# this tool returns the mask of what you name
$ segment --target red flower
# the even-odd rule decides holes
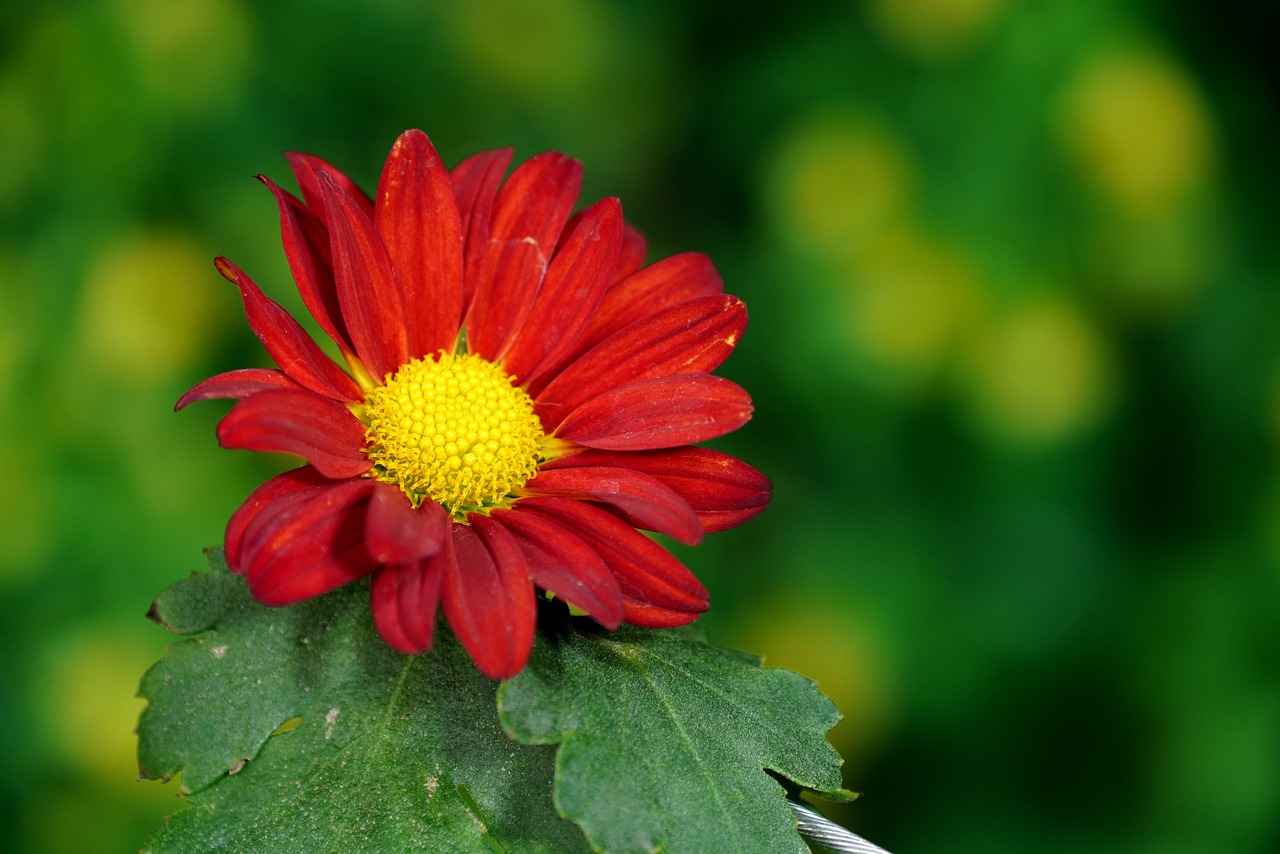
[[[239,398],[216,431],[223,447],[296,454],[309,464],[264,482],[230,518],[225,538],[226,560],[264,604],[285,606],[373,573],[371,600],[375,623],[387,644],[409,654],[431,648],[437,605],[481,671],[498,679],[521,671],[534,639],[536,585],[561,598],[605,625],[677,626],[690,622],[709,605],[707,590],[681,563],[637,527],[693,544],[705,533],[736,526],[765,509],[771,486],[759,472],[731,456],[692,445],[739,428],[751,415],[750,399],[740,387],[710,373],[731,353],[747,321],[743,302],[722,292],[722,282],[706,256],[683,253],[642,268],[645,240],[624,223],[618,199],[607,198],[571,216],[581,181],[581,164],[554,151],[532,157],[503,180],[512,151],[480,152],[448,171],[424,133],[410,130],[396,140],[372,200],[339,170],[312,155],[286,154],[301,189],[301,200],[259,175],[278,201],[284,250],[305,306],[342,354],[349,373],[330,360],[290,315],[226,258],[216,259],[218,272],[239,287],[250,325],[280,368],[224,372],[194,386],[176,406],[211,398]]]

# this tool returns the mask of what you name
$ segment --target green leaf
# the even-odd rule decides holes
[[[506,730],[527,744],[559,743],[554,801],[561,814],[581,825],[596,851],[708,854],[716,852],[807,852],[784,798],[784,788],[764,770],[769,769],[801,787],[841,801],[853,796],[841,788],[840,759],[823,736],[840,718],[837,710],[812,682],[786,670],[762,668],[756,659],[707,645],[691,632],[630,629],[608,634],[586,634],[568,629],[540,639],[527,668],[499,690],[500,717]]]
[[[260,606],[214,551],[209,573],[195,574],[166,591],[153,605],[151,617],[177,633],[204,635],[174,645],[143,678],[140,693],[148,702],[139,723],[139,762],[142,776],[166,778],[180,773],[190,807],[172,816],[146,847],[153,852],[309,851],[569,852],[586,850],[580,829],[554,815],[550,795],[554,750],[513,743],[499,727],[495,704],[496,683],[480,675],[448,631],[439,631],[434,652],[409,658],[386,647],[370,623],[367,584],[354,584],[314,600],[279,610]]]

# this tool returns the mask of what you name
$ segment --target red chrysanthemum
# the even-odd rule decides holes
[[[482,673],[507,678],[523,669],[535,635],[536,585],[605,625],[676,626],[692,621],[709,606],[707,590],[680,562],[637,527],[693,544],[705,533],[736,526],[765,509],[771,485],[759,472],[731,456],[692,445],[735,430],[750,418],[751,402],[740,386],[710,374],[733,350],[747,321],[743,302],[722,292],[722,281],[705,255],[681,254],[642,268],[646,242],[624,222],[619,201],[609,197],[571,216],[582,180],[580,163],[554,151],[530,158],[502,180],[513,155],[509,149],[477,154],[448,171],[424,133],[410,130],[396,140],[372,200],[339,170],[312,155],[286,154],[301,189],[301,200],[260,175],[277,200],[285,254],[305,305],[342,354],[349,373],[331,361],[293,318],[224,257],[216,269],[239,288],[250,325],[279,367],[222,373],[192,387],[177,404],[212,398],[239,399],[216,430],[223,447],[295,454],[309,463],[266,482],[232,515],[226,531],[225,559],[266,605],[289,605],[372,573],[371,602],[376,626],[389,645],[408,654],[430,649],[438,606]]]

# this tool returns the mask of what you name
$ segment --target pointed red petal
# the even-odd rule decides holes
[[[284,389],[272,389],[259,392],[238,402],[217,426],[217,435],[222,447],[295,454],[304,458],[326,477],[343,478],[360,475],[372,466],[362,451],[365,441],[365,426],[342,404],[307,391]]]
[[[326,215],[319,175],[322,171],[330,176],[349,195],[371,220],[374,210],[373,201],[355,182],[334,166],[321,158],[308,154],[296,152],[285,152],[284,155],[297,181],[304,200],[308,208],[318,217],[324,219]]]
[[[736,297],[721,295],[687,301],[625,327],[573,362],[535,396],[538,401],[537,412],[545,428],[552,431],[566,415],[587,401],[621,385],[663,377],[709,372],[724,361],[736,345],[746,324],[746,307]]]
[[[711,533],[735,527],[764,511],[770,501],[772,486],[768,478],[751,466],[732,456],[712,449],[693,447],[642,452],[626,452],[586,450],[555,459],[544,464],[538,480],[551,470],[580,466],[622,466],[652,476],[679,494],[696,512],[705,532]]]
[[[506,148],[476,154],[458,163],[450,173],[465,239],[464,260],[464,280],[462,296],[462,310],[464,317],[471,307],[488,248],[491,212],[496,194],[513,156],[513,149]]]
[[[586,209],[555,255],[528,317],[504,359],[504,370],[521,385],[536,382],[538,374],[547,366],[556,366],[567,357],[589,322],[606,289],[613,281],[620,251],[623,220],[620,202],[614,198],[607,198]]]
[[[375,571],[377,567],[364,548],[365,503],[373,483],[364,477],[339,482],[315,492],[287,497],[274,503],[267,512],[260,513],[246,529],[242,555],[245,565],[245,575],[252,593],[263,604],[280,606],[314,597]]]
[[[335,284],[344,319],[357,354],[377,382],[381,382],[408,360],[403,316],[404,308],[400,287],[395,278],[387,249],[369,217],[361,209],[353,197],[326,173],[321,172],[320,183],[330,234]]]
[[[301,386],[335,400],[360,401],[365,398],[356,382],[325,355],[298,323],[283,307],[266,297],[252,280],[236,265],[224,257],[218,257],[214,263],[220,274],[238,286],[243,300],[249,325],[273,359],[287,375]]]
[[[442,350],[452,352],[462,314],[463,234],[455,196],[448,173],[426,134],[412,129],[399,136],[385,164],[377,190],[374,222],[385,243],[404,297],[404,323],[409,357],[420,358]]]
[[[527,561],[512,535],[483,516],[475,515],[472,526],[453,524],[453,552],[456,562],[445,567],[441,606],[449,624],[481,672],[495,679],[511,678],[523,668],[532,645],[536,615],[534,592]]]
[[[698,517],[683,498],[656,478],[627,467],[582,465],[573,467],[543,470],[522,489],[529,495],[547,495],[596,501],[614,506],[632,525],[668,535],[691,546],[701,541],[703,532]]]
[[[705,588],[692,573],[660,545],[608,511],[584,502],[558,498],[527,498],[520,501],[521,511],[543,513],[577,535],[602,558],[614,574],[625,597],[675,611],[699,613],[709,608],[709,597]]]
[[[591,400],[574,410],[558,427],[556,436],[593,448],[635,451],[674,447],[708,440],[735,430],[750,419],[752,408],[749,395],[739,386],[726,379],[705,373],[648,380],[618,387]]]
[[[581,354],[626,326],[677,304],[693,299],[720,295],[723,291],[723,281],[709,258],[701,253],[684,253],[663,259],[616,283],[606,294],[575,350]]]
[[[605,627],[615,629],[623,619],[622,594],[616,578],[599,556],[583,541],[552,518],[539,513],[524,512],[518,502],[511,510],[495,510],[490,518],[513,533],[527,558],[535,584],[583,611]]]
[[[241,399],[257,392],[273,388],[299,389],[301,387],[282,372],[277,370],[252,368],[235,370],[216,375],[198,383],[182,395],[175,405],[175,411],[182,409],[193,402],[211,399]]]
[[[232,515],[228,522],[224,539],[224,554],[228,567],[234,572],[244,572],[241,558],[243,540],[246,529],[260,513],[266,512],[276,502],[302,492],[313,491],[331,486],[333,482],[321,475],[312,466],[303,466],[270,479],[258,487]]]
[[[282,243],[291,272],[304,303],[323,331],[347,352],[353,350],[342,316],[333,277],[330,241],[327,229],[323,222],[297,198],[281,188],[264,175],[257,175],[258,179],[271,191],[277,200],[281,224]]]
[[[413,508],[405,494],[397,487],[380,482],[375,484],[366,521],[366,544],[372,558],[381,564],[405,564],[429,557],[439,551],[448,532],[448,518],[442,507],[433,501],[427,500],[417,509]]]
[[[548,263],[578,195],[581,184],[581,164],[557,152],[546,152],[530,159],[515,169],[497,195],[490,225],[489,244],[467,321],[469,349],[490,361],[496,361],[504,354],[526,319],[536,297]]]
[[[385,567],[374,575],[371,588],[371,610],[379,633],[392,648],[407,654],[415,654],[431,649],[443,575],[441,562],[437,560],[424,560],[402,565]]]

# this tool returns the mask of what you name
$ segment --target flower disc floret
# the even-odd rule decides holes
[[[472,354],[441,354],[437,357],[414,360],[402,366],[387,382],[369,393],[367,403],[367,455],[374,464],[371,476],[399,487],[416,508],[427,499],[441,504],[457,522],[464,522],[467,513],[510,507],[514,493],[536,474],[544,435],[530,396],[514,384],[498,365]]]

